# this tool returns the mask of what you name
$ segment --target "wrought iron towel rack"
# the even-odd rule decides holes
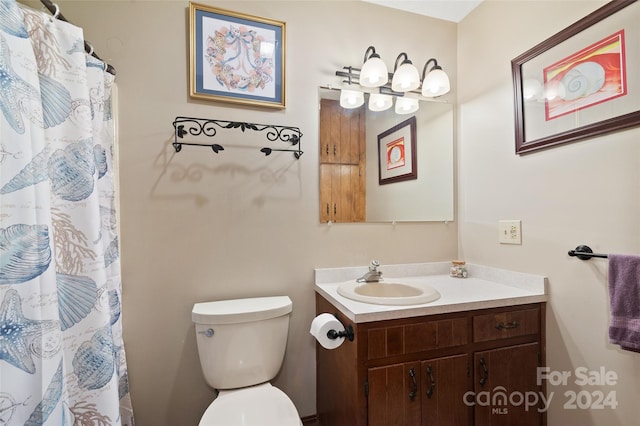
[[[266,131],[266,139],[271,142],[279,141],[287,143],[293,148],[276,148],[264,147],[259,150],[267,156],[276,151],[293,152],[295,158],[299,159],[303,153],[301,146],[302,131],[297,127],[260,124],[190,117],[182,117],[178,116],[173,122],[174,132],[174,141],[173,146],[176,152],[181,152],[182,145],[195,146],[203,146],[210,147],[216,154],[224,150],[223,146],[216,143],[208,144],[177,141],[188,134],[195,136],[203,135],[209,137],[215,137],[220,129],[239,129],[243,132],[249,130],[259,132]]]
[[[582,260],[588,260],[592,258],[608,258],[608,255],[606,254],[593,253],[592,249],[588,246],[584,245],[578,245],[575,250],[570,250],[568,253],[569,256],[576,257]]]

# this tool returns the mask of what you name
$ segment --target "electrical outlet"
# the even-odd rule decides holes
[[[498,228],[499,228],[499,242],[502,244],[513,244],[520,245],[522,244],[521,225],[521,220],[500,220]]]

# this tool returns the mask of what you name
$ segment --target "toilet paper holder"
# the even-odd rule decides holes
[[[334,340],[338,338],[343,337],[350,341],[354,341],[354,333],[353,328],[350,324],[345,327],[343,323],[344,331],[337,331],[332,329],[327,332],[327,338]],[[333,315],[342,323],[336,314]]]

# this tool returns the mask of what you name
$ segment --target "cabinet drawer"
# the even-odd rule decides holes
[[[525,310],[509,311],[492,314],[478,315],[473,317],[473,334],[474,342],[480,342],[540,333],[540,312],[539,308],[534,308]]]
[[[409,324],[368,329],[367,333],[368,349],[368,359],[372,360],[397,355],[401,355],[468,344],[468,318],[455,318],[444,320],[415,322]]]

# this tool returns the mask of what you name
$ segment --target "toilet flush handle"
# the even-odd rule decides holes
[[[204,334],[207,337],[212,337],[214,334],[214,330],[211,328],[209,328],[209,329],[197,332],[200,334]]]

